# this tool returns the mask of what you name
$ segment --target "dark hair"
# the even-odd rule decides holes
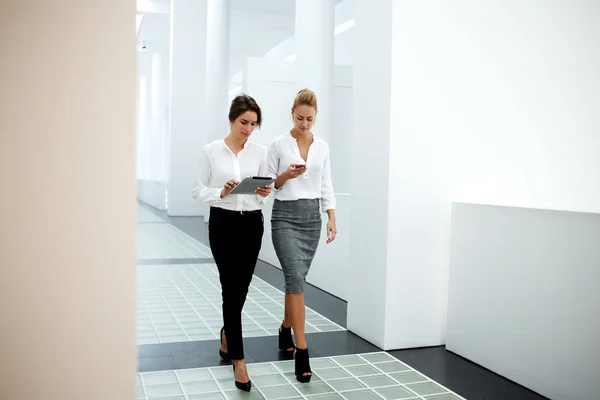
[[[233,122],[241,115],[248,111],[256,112],[257,117],[257,124],[260,128],[262,121],[262,117],[261,110],[256,101],[251,97],[245,94],[241,94],[234,98],[231,104],[229,114],[229,121]]]

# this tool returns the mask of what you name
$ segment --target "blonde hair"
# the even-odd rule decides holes
[[[292,108],[293,112],[298,106],[305,105],[309,106],[314,107],[315,111],[318,111],[317,104],[317,99],[315,93],[309,89],[306,88],[299,91],[295,99]]]

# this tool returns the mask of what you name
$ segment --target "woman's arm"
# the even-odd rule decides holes
[[[261,157],[258,175],[263,177],[268,176],[273,176],[270,171],[269,164],[268,153],[265,149],[263,156]],[[261,204],[265,204],[271,191],[271,186],[273,185],[268,185],[268,187],[257,189],[257,201]]]
[[[325,158],[322,172],[321,193],[321,203],[322,211],[327,213],[328,217],[327,230],[327,243],[330,243],[335,240],[337,233],[335,210],[336,201],[331,176],[331,168],[330,163],[329,150],[327,149],[326,157]]]
[[[268,151],[268,171],[269,175],[276,178],[274,185],[275,190],[279,190],[288,179],[285,175],[285,172],[278,176],[279,166],[279,157],[276,140],[273,140],[270,147]]]
[[[331,167],[330,163],[329,150],[327,149],[322,171],[321,184],[321,204],[323,212],[328,212],[328,215],[331,214],[327,211],[332,210],[332,215],[334,216],[333,210],[335,209],[336,201],[332,182],[331,173]]]
[[[193,185],[192,192],[192,196],[195,200],[211,203],[220,201],[223,188],[214,188],[208,187],[210,180],[211,173],[210,168],[210,164],[206,148],[203,148],[201,154],[199,164],[197,169],[196,178]]]

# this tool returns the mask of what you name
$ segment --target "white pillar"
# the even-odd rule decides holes
[[[228,115],[229,107],[228,97],[230,72],[229,64],[231,5],[231,0],[208,0],[207,41],[207,119],[208,142],[225,136],[229,133]]]
[[[206,87],[207,21],[207,0],[171,0],[171,66],[170,70],[171,84],[170,109],[170,141],[168,197],[168,216],[202,216],[205,208],[191,197],[191,191],[197,168],[201,149],[206,143]]]
[[[316,134],[327,140],[332,133],[332,103],[334,56],[334,44],[335,0],[296,0],[295,41],[296,67],[296,81],[297,89],[308,88],[316,93],[319,111],[314,130]],[[289,99],[291,108],[293,99]]]
[[[353,172],[352,200],[351,261],[349,275],[353,280],[353,288],[349,290],[348,303],[348,328],[383,349],[384,344],[386,317],[385,313],[386,297],[387,243],[389,192],[390,96],[391,66],[390,53],[392,27],[391,14],[392,4],[385,5],[380,1],[373,1],[372,8],[368,1],[355,0],[354,53],[362,55],[355,58],[354,69],[353,108],[360,111],[354,113],[351,133],[352,159],[351,165],[358,165]],[[366,177],[370,187],[376,188],[377,206],[373,205],[373,192],[357,186]],[[380,19],[382,15],[388,14],[387,18]],[[368,42],[377,37],[373,43]]]
[[[140,78],[140,119],[138,144],[139,154],[139,158],[138,162],[139,168],[138,175],[140,179],[151,179],[150,171],[151,161],[151,141],[149,117],[150,113],[150,108],[149,104],[150,100],[149,80],[147,75],[142,75]]]
[[[84,2],[74,0],[26,1],[14,0],[2,3],[0,13],[2,55],[0,81],[0,179],[2,183],[0,237],[0,317],[2,321],[2,370],[5,377],[0,386],[0,398],[16,400],[33,399],[135,399],[136,345],[135,311],[136,297],[135,112],[136,70],[134,21],[136,12],[134,3],[115,0]]]
[[[368,0],[355,0],[354,65],[353,123],[351,136],[353,175],[352,199],[350,276],[353,280],[348,301],[348,328],[385,350],[444,344],[449,248],[449,197],[440,148],[444,144],[443,131],[425,130],[426,118],[410,118],[410,97],[403,93],[411,81],[410,60],[405,50],[412,39],[407,39],[400,29],[403,23],[402,13],[410,13],[410,1]]]
[[[140,72],[139,61],[139,56],[137,62],[138,63],[136,85],[136,158],[137,162],[136,167],[136,175],[137,179],[141,179],[142,175],[143,156],[142,127],[142,115],[143,117],[142,106],[143,102],[142,97],[143,92],[144,92],[142,80],[143,78]]]
[[[164,134],[162,121],[163,117],[162,112],[165,102],[163,99],[164,95],[162,86],[162,81],[166,78],[161,58],[165,57],[159,51],[155,51],[152,55],[151,62],[151,98],[150,103],[151,107],[150,156],[150,180],[160,180],[163,176],[164,167],[163,163],[164,159],[163,155],[165,151],[163,138]]]
[[[231,7],[231,0],[207,0],[207,86],[206,94],[207,98],[207,118],[206,131],[207,135],[206,143],[228,136],[229,128],[228,118],[229,104],[229,98],[228,94],[230,73],[229,63]],[[205,207],[204,218],[207,223],[210,215]]]
[[[168,152],[168,128],[167,123],[168,117],[167,113],[169,98],[169,52],[167,46],[159,46],[151,57],[151,131],[149,132],[151,136],[150,171],[150,179],[162,182],[168,180],[167,168]]]

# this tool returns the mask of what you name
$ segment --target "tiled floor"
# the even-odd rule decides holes
[[[254,283],[262,282],[265,286],[251,291],[267,297],[249,301],[245,324],[251,331],[269,330],[270,336],[248,337],[244,340],[245,353],[254,387],[250,395],[234,390],[231,366],[223,366],[217,351],[219,345],[216,321],[220,319],[220,299],[212,289],[219,287],[214,266],[212,284],[201,291],[187,277],[191,271],[188,264],[197,267],[213,262],[208,247],[208,228],[201,217],[169,217],[164,213],[141,203],[141,208],[153,215],[140,211],[139,218],[138,270],[143,277],[145,273],[163,276],[154,282],[146,275],[143,298],[138,297],[140,324],[138,354],[138,399],[151,400],[246,399],[390,399],[453,400],[465,398],[472,400],[543,400],[547,399],[450,352],[442,347],[404,350],[381,354],[391,354],[393,361],[375,360],[362,353],[379,352],[378,348],[346,330],[307,334],[315,377],[310,385],[298,385],[291,373],[293,365],[278,352],[276,332],[281,316],[277,314],[276,323],[262,314],[257,316],[251,314],[263,310],[268,298],[277,295],[263,292],[268,288],[280,287],[283,282],[281,271],[260,261],[257,266]],[[307,304],[341,326],[345,326],[346,308],[345,302],[307,284]],[[176,265],[172,272],[184,267],[188,272],[174,274],[185,280],[176,285],[161,272],[162,264]],[[204,323],[198,314],[202,306],[209,312]],[[429,375],[437,384],[418,372],[400,362],[406,363]],[[178,336],[185,341],[173,343],[168,340]],[[443,385],[464,397],[450,393]],[[207,279],[202,276],[198,283],[207,283]],[[184,295],[174,287],[184,287]],[[200,292],[210,294],[202,299]],[[264,326],[255,323],[257,317]]]
[[[548,400],[547,398],[531,391],[474,363],[447,350],[442,346],[437,347],[399,350],[388,353],[403,362],[408,364],[434,379],[439,383],[447,387],[466,398],[476,400]]]
[[[220,284],[215,264],[200,264],[198,265],[166,265],[138,267],[138,313],[137,317],[138,335],[138,344],[170,343],[175,342],[218,339],[222,321]],[[277,330],[283,318],[284,293],[254,276],[243,312],[243,329],[245,337],[251,337],[277,335]],[[345,329],[307,307],[306,333],[339,331]]]
[[[160,399],[178,400],[237,399],[345,399],[350,400],[391,399],[458,400],[462,398],[384,352],[353,355],[348,355],[324,358],[312,358],[311,365],[314,375],[311,384],[300,384],[294,379],[294,361],[283,361],[248,365],[248,370],[254,386],[251,393],[243,393],[235,388],[231,366],[146,373],[138,374],[137,380],[138,390],[137,399],[143,400]]]
[[[145,207],[141,206],[138,205],[138,223],[167,223],[163,219],[157,216],[150,211]]]
[[[138,223],[138,232],[137,255],[138,259],[166,259],[189,258],[212,258],[212,254],[209,247],[197,241],[170,224],[164,223]]]

